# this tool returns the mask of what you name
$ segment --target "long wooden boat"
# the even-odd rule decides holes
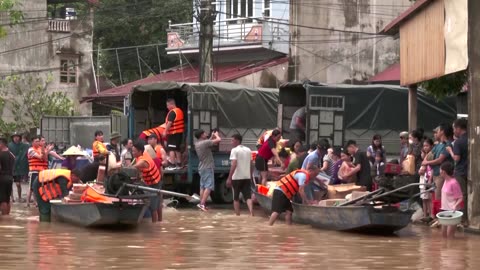
[[[294,211],[292,219],[296,223],[307,224],[317,228],[341,231],[352,231],[366,233],[371,233],[388,234],[399,230],[407,226],[410,222],[413,211],[408,211],[404,212],[394,207],[385,206],[381,208],[376,208],[372,206],[333,206],[329,207],[321,206],[315,206],[292,203]],[[261,207],[270,215],[271,212],[272,199],[255,191],[254,193]]]
[[[53,218],[60,221],[84,227],[99,227],[136,226],[141,222],[148,207],[148,203],[141,202],[137,203],[124,202],[102,203],[81,202],[77,203],[64,203],[61,201],[51,201],[51,210]]]

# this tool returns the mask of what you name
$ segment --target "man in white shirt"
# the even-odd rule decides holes
[[[231,166],[229,176],[227,180],[227,186],[232,188],[234,196],[234,209],[237,216],[241,215],[240,214],[240,207],[239,196],[241,192],[247,203],[251,216],[253,216],[253,206],[251,198],[251,179],[252,175],[251,156],[251,150],[247,147],[241,145],[242,141],[242,137],[239,133],[232,136],[232,144],[234,148],[231,151],[230,159],[231,161]]]

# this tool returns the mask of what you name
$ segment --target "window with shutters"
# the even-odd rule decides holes
[[[321,110],[343,111],[344,109],[344,97],[342,96],[317,95],[316,95],[311,95],[310,98],[310,109]]]
[[[72,59],[61,59],[60,62],[60,83],[72,84],[76,84],[77,82],[77,61]]]

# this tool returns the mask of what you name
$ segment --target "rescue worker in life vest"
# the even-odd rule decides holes
[[[161,189],[161,170],[157,166],[154,161],[150,156],[145,150],[145,147],[143,142],[139,140],[134,143],[132,150],[132,154],[136,161],[134,167],[142,174],[142,179],[147,186],[153,188],[157,189]],[[152,220],[153,223],[157,222],[162,220],[162,195],[152,197],[150,200],[150,208]]]
[[[150,135],[155,134],[160,144],[164,145],[164,140],[167,138],[163,137],[162,137],[166,128],[166,124],[165,123],[163,124],[153,128],[142,131],[143,132],[139,135],[139,139],[143,140],[143,141],[147,142]]]
[[[79,178],[80,172],[79,170],[75,170],[71,171],[66,169],[48,169],[39,172],[39,176],[33,182],[32,186],[38,206],[41,222],[49,222],[51,210],[50,207],[50,200],[60,199],[68,195],[74,183],[80,182]]]
[[[99,162],[99,161],[104,159],[109,153],[104,143],[104,136],[103,131],[99,130],[98,130],[96,131],[95,132],[95,139],[92,146],[92,150],[94,159],[95,162]]]
[[[170,161],[173,164],[166,169],[182,169],[182,158],[180,150],[180,147],[183,141],[183,136],[185,129],[184,118],[184,114],[182,110],[176,106],[175,100],[171,98],[167,100],[167,107],[169,111],[166,117],[165,124],[165,130],[162,135],[167,138],[167,151],[169,151]]]
[[[304,204],[311,204],[312,202],[308,201],[304,189],[309,180],[315,178],[318,174],[320,170],[317,166],[313,165],[306,170],[296,170],[282,178],[277,182],[277,186],[274,191],[272,201],[272,213],[269,221],[269,225],[272,226],[278,217],[282,212],[286,212],[285,220],[288,225],[291,225],[292,221],[292,217],[293,209],[291,202],[292,198],[298,193],[299,193],[301,197]]]

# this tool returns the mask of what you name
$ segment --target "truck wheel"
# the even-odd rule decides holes
[[[227,187],[226,184],[226,177],[218,177],[216,182],[215,185],[215,189],[211,197],[214,203],[220,203],[218,204],[225,203],[232,203],[233,201],[233,196],[232,189]]]

